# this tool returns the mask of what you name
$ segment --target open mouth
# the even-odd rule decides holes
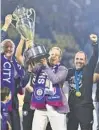
[[[6,51],[6,53],[12,53],[14,51]]]
[[[82,63],[78,63],[80,62],[76,63],[76,65],[82,65]]]
[[[4,54],[8,55],[12,55],[12,52],[7,52]]]

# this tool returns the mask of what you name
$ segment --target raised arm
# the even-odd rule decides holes
[[[23,57],[22,52],[24,44],[24,39],[21,37],[20,41],[16,49],[15,56],[17,60],[19,63],[19,64],[23,65]]]
[[[93,51],[93,53],[90,59],[88,64],[88,68],[93,71],[94,71],[96,65],[98,60],[98,40],[97,35],[93,34],[90,35],[90,40],[92,41]]]
[[[13,15],[9,14],[5,17],[5,22],[2,28],[2,30],[6,32],[8,29],[12,21],[12,16]]]
[[[2,25],[1,34],[1,41],[2,41],[6,38],[7,34],[7,31],[12,21],[12,16],[13,15],[9,14],[5,17],[5,22],[3,26]]]
[[[16,51],[15,55],[18,62],[22,65],[24,65],[24,58],[22,54],[24,44],[25,42],[25,49],[28,49],[31,45],[31,41],[27,40],[29,41],[25,41],[23,37],[21,35],[21,39],[16,49]]]

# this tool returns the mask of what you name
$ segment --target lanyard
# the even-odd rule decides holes
[[[78,72],[79,71],[75,70],[75,80],[76,88],[76,92],[79,92],[79,83],[82,77],[82,71]]]

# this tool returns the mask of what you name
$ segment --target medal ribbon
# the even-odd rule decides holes
[[[79,92],[79,83],[82,77],[82,71],[78,72],[80,71],[75,70],[75,80],[76,88],[76,92]]]

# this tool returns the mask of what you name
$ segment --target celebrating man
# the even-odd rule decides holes
[[[97,36],[95,34],[91,34],[90,36],[90,40],[94,43],[92,43],[93,47],[93,54],[90,59],[87,65],[87,58],[86,54],[82,51],[77,52],[74,59],[75,68],[71,69],[69,69],[67,78],[66,80],[68,81],[69,85],[69,99],[70,113],[68,115],[68,120],[67,129],[70,130],[78,130],[78,126],[80,123],[81,130],[92,130],[93,118],[93,108],[92,95],[93,77],[94,70],[98,59],[98,51]]]
[[[12,16],[11,15],[7,15],[5,19],[5,23],[2,29],[2,40],[3,40],[1,44],[2,49],[1,56],[1,86],[3,87],[5,86],[9,88],[11,92],[11,96],[12,96],[10,101],[8,102],[6,106],[8,107],[8,110],[10,115],[12,126],[12,130],[18,130],[22,129],[20,127],[20,120],[18,108],[18,104],[17,91],[18,91],[17,87],[15,83],[15,77],[17,74],[20,78],[21,77],[24,75],[24,71],[22,67],[19,65],[17,61],[14,57],[15,46],[12,40],[8,39],[5,39],[6,33],[6,32],[8,28],[11,23],[12,19]],[[21,38],[20,42],[23,42]]]

